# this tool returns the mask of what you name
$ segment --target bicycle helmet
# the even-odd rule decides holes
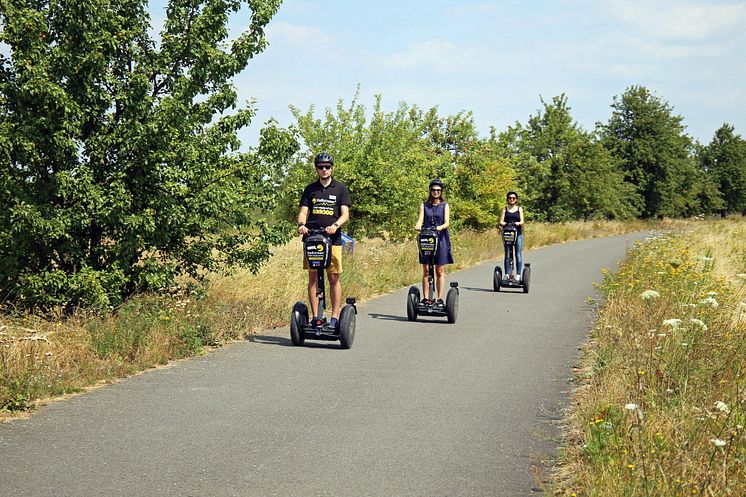
[[[314,164],[315,166],[321,164],[327,164],[327,163],[333,166],[334,165],[334,161],[332,156],[329,153],[323,152],[315,156],[314,160]]]
[[[441,187],[443,189],[445,189],[445,185],[444,184],[441,180],[436,178],[436,179],[431,180],[429,184],[429,188],[431,188],[435,185],[437,185]]]

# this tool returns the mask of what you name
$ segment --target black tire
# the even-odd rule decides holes
[[[353,305],[347,304],[342,309],[340,315],[340,341],[342,349],[350,349],[353,343],[355,334],[356,324],[356,311]]]
[[[493,277],[493,289],[495,292],[499,292],[501,287],[502,275],[502,270],[499,265],[494,268]]]
[[[418,314],[418,306],[420,298],[420,293],[419,289],[415,286],[410,286],[407,297],[407,316],[409,321],[416,321]]]
[[[523,269],[521,280],[523,291],[523,293],[529,293],[531,274],[531,268],[527,267]]]
[[[446,311],[447,319],[449,323],[455,323],[457,319],[458,315],[459,303],[459,293],[457,288],[452,288],[447,292],[446,305]]]
[[[307,325],[309,320],[307,307],[305,303],[299,301],[294,304],[291,314],[290,321],[290,332],[293,345],[298,346],[303,345],[305,338],[303,328]]]

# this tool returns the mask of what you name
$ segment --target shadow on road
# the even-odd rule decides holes
[[[458,288],[462,288],[469,291],[494,293],[493,292],[495,291],[491,288],[485,288],[469,287],[461,286]]]
[[[292,341],[288,338],[269,335],[252,335],[248,337],[247,336],[247,340],[253,343],[266,344],[273,345],[286,346],[293,347]]]
[[[369,316],[375,319],[387,320],[400,321],[408,321],[407,317],[398,315],[392,315],[376,313],[368,313]]]

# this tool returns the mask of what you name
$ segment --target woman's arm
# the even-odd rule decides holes
[[[499,224],[503,228],[506,224],[504,220],[505,216],[506,209],[504,207],[501,211],[500,219]]]
[[[421,203],[419,209],[418,221],[417,222],[414,229],[418,231],[420,230],[424,221],[424,204]]]
[[[436,227],[436,231],[440,231],[444,230],[448,228],[450,224],[450,207],[448,203],[446,203],[444,207],[444,224],[440,225],[441,226]]]
[[[519,219],[520,219],[519,223],[516,224],[520,225],[524,225],[524,216],[522,207],[519,207]]]

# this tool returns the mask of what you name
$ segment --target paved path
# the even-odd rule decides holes
[[[406,321],[406,288],[359,306],[356,342],[351,350],[340,350],[335,342],[314,342],[303,348],[292,347],[287,329],[278,329],[201,357],[127,379],[115,385],[43,407],[29,419],[0,426],[0,495],[26,496],[527,496],[540,494],[531,468],[553,457],[561,409],[566,405],[570,366],[590,325],[591,310],[586,303],[603,267],[615,268],[637,235],[562,244],[524,253],[533,270],[531,293],[491,292],[492,261],[448,276],[461,284],[460,313],[457,324],[447,325],[445,318],[413,323]]]

